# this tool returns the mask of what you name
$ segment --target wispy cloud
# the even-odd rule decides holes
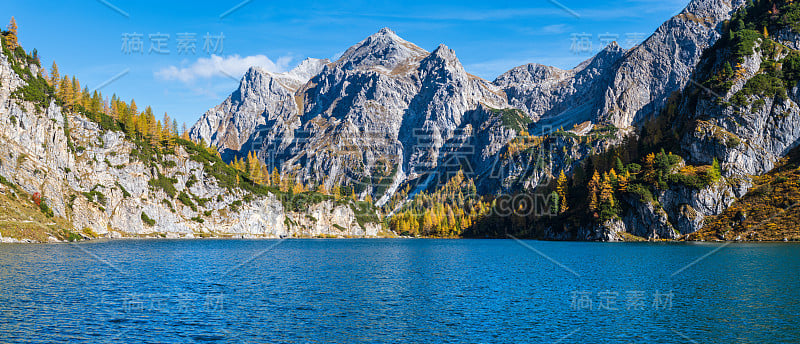
[[[274,61],[264,55],[245,56],[233,55],[224,57],[213,55],[208,58],[199,58],[195,61],[191,63],[186,62],[183,66],[171,66],[163,68],[154,73],[155,77],[160,79],[169,81],[176,80],[186,83],[190,83],[198,79],[208,79],[218,77],[229,77],[231,76],[240,77],[251,67],[257,66],[267,71],[274,72],[281,72],[286,71],[293,57],[287,56],[281,57]]]
[[[556,24],[554,25],[550,25],[542,27],[541,31],[546,34],[558,34],[567,32],[569,30],[569,26],[564,24]]]

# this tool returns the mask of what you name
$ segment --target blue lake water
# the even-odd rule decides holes
[[[359,342],[444,343],[800,343],[800,244],[597,243],[496,240],[133,240],[44,245],[0,245],[0,342],[173,343],[217,342],[222,343],[355,343]]]

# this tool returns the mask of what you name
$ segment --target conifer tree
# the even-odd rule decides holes
[[[66,75],[62,78],[60,90],[59,88],[60,97],[64,103],[67,108],[71,108],[74,103],[74,93],[72,87],[72,83]]]
[[[279,186],[281,183],[281,177],[278,171],[277,167],[273,167],[272,175],[271,180],[272,178],[272,185],[275,186]]]
[[[626,170],[624,174],[620,174],[618,178],[618,190],[621,192],[626,192],[627,190],[630,179],[630,173]]]
[[[73,74],[71,82],[73,93],[73,104],[78,105],[84,105],[83,100],[84,96],[78,80]]]
[[[589,183],[588,188],[590,199],[589,210],[593,212],[598,210],[598,200],[597,195],[599,191],[600,185],[600,177],[599,173],[595,170],[592,178]]]
[[[600,199],[601,203],[603,204],[604,208],[613,208],[615,205],[614,195],[614,191],[610,177],[606,174],[604,174],[601,184]]]
[[[623,165],[622,161],[618,156],[615,161],[615,167],[614,165],[615,170],[619,172],[620,173],[624,173],[625,169],[624,165]]]
[[[186,123],[184,122],[182,125],[182,132],[181,137],[183,140],[190,141],[189,132],[188,132]]]
[[[18,28],[14,17],[12,16],[9,24],[7,28],[8,29],[8,33],[5,38],[5,41],[8,49],[13,52],[17,48],[18,44],[17,32]]]
[[[57,92],[59,87],[60,81],[60,76],[59,72],[58,67],[55,61],[52,64],[50,75],[50,79],[48,80]]]
[[[556,191],[560,202],[558,210],[558,213],[564,213],[568,210],[567,199],[567,179],[562,169],[557,180],[557,184]]]

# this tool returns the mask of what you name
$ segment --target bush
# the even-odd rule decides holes
[[[158,189],[162,189],[169,197],[174,198],[177,192],[174,186],[174,184],[178,182],[177,179],[167,177],[159,173],[158,178],[152,179],[147,183],[153,187]]]
[[[126,198],[131,196],[131,194],[118,182],[116,182],[117,187],[120,189],[123,194],[123,198]]]
[[[647,186],[637,183],[635,184],[630,184],[626,190],[630,193],[639,196],[639,200],[646,203],[652,203],[656,200],[653,194]]]
[[[192,201],[188,194],[184,193],[186,192],[181,192],[178,196],[178,200],[182,202],[185,205],[190,207],[193,211],[197,211],[197,207],[196,206]]]
[[[152,219],[143,212],[142,212],[140,216],[141,219],[146,225],[151,227],[155,225],[156,221]]]
[[[41,212],[48,217],[53,217],[54,215],[53,211],[52,210],[47,204],[46,202],[40,202],[38,205]]]

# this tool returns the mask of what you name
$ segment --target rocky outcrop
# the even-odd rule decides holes
[[[623,200],[630,207],[621,217],[621,222],[625,232],[644,238],[652,240],[661,239],[676,239],[681,236],[696,232],[704,226],[707,217],[719,215],[737,199],[743,196],[748,190],[751,184],[748,180],[731,178],[711,185],[702,189],[695,189],[680,185],[673,185],[668,189],[660,192],[654,201],[648,201],[632,195],[625,196]],[[619,224],[615,223],[613,228],[604,227],[599,232],[618,231]]]

